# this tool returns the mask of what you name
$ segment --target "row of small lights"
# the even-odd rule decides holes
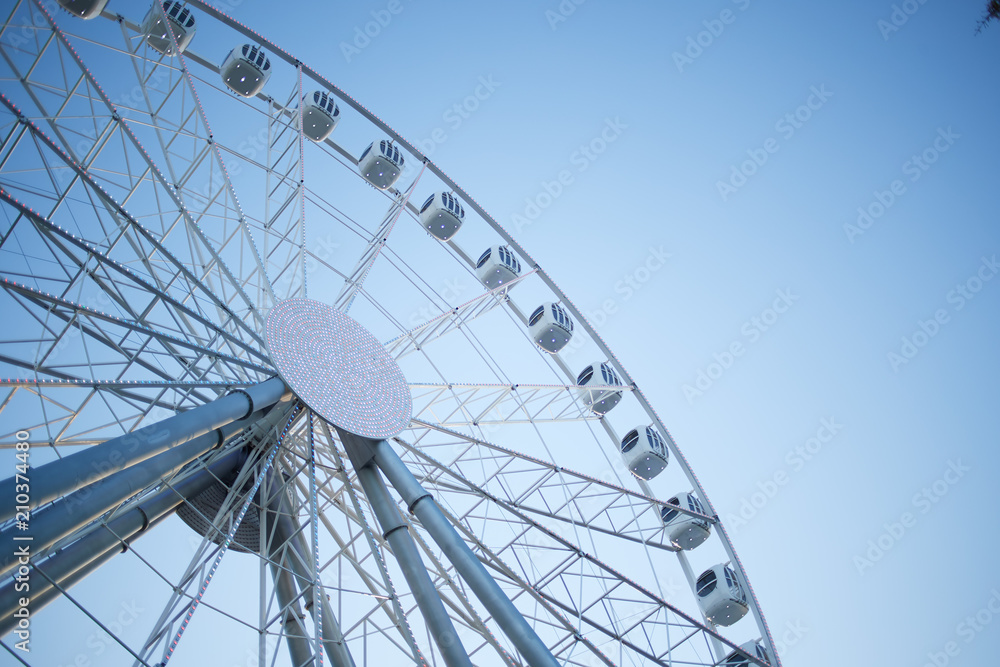
[[[180,264],[162,245],[155,240],[152,232],[132,217],[89,173],[84,167],[78,163],[29,119],[21,111],[6,95],[0,92],[0,97],[18,117],[18,121],[29,126],[35,134],[39,135],[51,149],[57,151],[65,162],[71,166],[90,186],[98,190],[106,201],[111,204],[115,211],[127,218],[130,224],[138,228],[145,238],[154,243],[158,250]],[[39,218],[62,235],[82,247],[87,248],[90,252],[103,254],[96,246],[74,235],[60,226],[45,219],[41,213],[21,203],[14,197],[0,188],[17,206],[28,211]],[[161,172],[156,168],[155,164],[123,121],[119,121],[145,156],[151,169],[155,170],[162,180],[167,181]],[[148,283],[126,266],[106,256],[107,261],[130,277],[148,287]],[[178,211],[200,230],[200,227],[183,207],[183,202],[176,201],[182,208]],[[219,259],[227,273],[231,273],[223,259]],[[233,316],[231,309],[225,307],[226,312]]]
[[[84,64],[81,58],[71,44],[65,34],[56,24],[53,18],[42,6],[41,11],[45,14],[55,32],[69,51],[80,68],[85,71],[91,84],[98,90],[103,101],[112,111],[112,116],[119,124],[146,159],[147,163],[165,185],[169,183],[128,125],[118,112],[118,110],[98,82],[95,76]],[[231,186],[231,182],[220,154],[212,139],[212,134],[189,73],[182,60],[183,71],[188,78],[189,86],[204,120],[209,133],[208,141],[216,152],[221,166],[226,176],[227,183],[239,211],[240,221],[250,238],[255,253],[259,260],[260,255],[238,200]],[[193,218],[178,196],[174,203],[181,207],[179,210],[204,238],[201,227]],[[133,220],[110,196],[103,188],[95,183],[88,177],[88,181],[95,186],[113,202],[119,212]],[[60,148],[56,147],[63,156],[82,172],[87,173],[75,161],[63,152]],[[217,261],[221,263],[227,274],[234,275],[220,256]],[[167,191],[174,197],[173,188],[166,187]],[[235,285],[238,291],[243,292],[241,287]],[[265,273],[264,278],[270,282]]]
[[[313,583],[313,606],[315,633],[316,631],[318,666],[323,667],[323,651],[318,648],[323,645],[323,627],[322,622],[323,606],[319,604],[320,596],[325,594],[319,575],[320,570],[319,559],[319,512],[316,488],[316,452],[314,434],[314,413],[310,410],[308,416],[309,465],[310,471],[310,517],[312,530],[313,570],[316,575],[316,579]]]
[[[471,202],[480,214],[486,218],[494,225],[502,231],[507,241],[519,249],[522,255],[530,259],[530,257],[519,244],[513,241],[513,237],[493,218],[486,213],[484,209],[480,206],[478,202],[467,193],[452,182],[451,185],[456,192],[460,192],[465,197],[467,201]],[[349,100],[359,107],[363,109],[368,115],[379,123],[388,128],[388,125],[366,107],[341,91],[326,79],[310,68],[310,72],[312,76],[322,81],[332,89],[336,89],[338,91],[338,95],[345,99]],[[259,33],[233,18],[218,10],[214,10],[219,14],[228,20],[239,25],[245,30],[251,33],[262,43],[267,43],[270,48],[283,54],[288,58],[293,60],[296,62],[301,62],[292,57],[288,52],[281,49],[269,41],[263,38]],[[694,479],[705,501],[714,512],[714,508],[705,494],[701,484],[693,470],[689,465],[685,457],[678,450],[672,436],[671,437],[667,431],[667,435],[672,445],[675,452],[684,462],[685,467],[687,471]],[[588,326],[588,332],[599,340],[603,347],[610,355],[620,368],[623,368],[617,357],[607,346],[605,342],[596,331],[593,330],[592,327]],[[536,270],[544,274],[553,285],[559,293],[562,301],[568,302],[562,290],[554,280],[536,263],[532,264]],[[755,604],[759,609],[759,604],[755,594],[750,586],[749,581],[746,581],[748,587],[754,600]],[[407,142],[400,140],[400,143],[407,145],[408,149],[416,155],[421,155],[412,146],[408,146]],[[666,430],[663,426],[662,422],[651,406],[649,409],[653,411],[659,425]],[[73,53],[73,55],[77,57],[79,63],[79,58],[69,45],[67,41],[63,35],[63,40],[65,41],[67,46]],[[52,21],[51,17],[45,12],[56,31],[61,33]],[[761,618],[770,637],[770,631],[767,626],[766,619],[765,621],[762,616]],[[718,520],[717,515],[713,515],[712,520],[720,525],[721,529],[721,524]],[[739,561],[738,556],[736,558],[742,572],[742,565]],[[256,253],[256,247],[251,234],[251,243],[254,243],[254,248]],[[99,85],[92,79],[92,83],[100,89]],[[429,159],[424,156],[424,162],[430,163]],[[108,99],[106,99],[107,103],[113,107]],[[225,264],[221,257],[219,261]],[[242,212],[241,215],[241,220],[246,224],[242,217]],[[575,310],[577,310],[574,306],[569,306]],[[445,179],[452,180],[446,176],[445,176]],[[102,95],[104,95],[103,90],[101,90]],[[83,67],[82,62],[79,66]],[[444,175],[443,170],[440,174]],[[745,575],[742,579],[746,580]],[[124,121],[119,121],[123,124],[124,124]],[[227,174],[227,182],[228,180],[228,172]],[[184,72],[187,72],[186,67]],[[150,159],[150,164],[153,164]],[[221,155],[220,157],[220,163],[221,161]],[[193,223],[197,226],[197,223]],[[725,533],[724,527],[723,532]],[[635,387],[633,382],[633,387]],[[193,92],[193,85],[192,90]],[[200,108],[200,101],[199,106]],[[206,125],[207,127],[207,120]]]
[[[44,292],[4,277],[2,283],[37,296],[41,296],[58,305],[73,309],[77,312],[97,316],[129,329],[136,329],[157,339],[167,339],[185,347],[193,348],[214,358],[233,363],[249,365],[252,369],[264,373],[269,373],[271,369],[242,360],[193,344],[186,340],[173,335],[158,331],[138,322],[127,320],[108,313],[73,303],[50,293]]]
[[[400,598],[395,593],[395,588],[393,584],[389,573],[387,564],[383,556],[383,550],[374,548],[373,553],[382,565],[382,571],[388,582],[390,589],[393,593],[392,598],[398,603]],[[412,628],[405,613],[401,615],[401,622],[405,625],[408,635],[414,639],[414,648],[417,652],[417,658],[424,667],[431,667],[416,644]],[[344,477],[344,481],[347,486],[348,494],[354,495],[354,491],[352,487],[345,471],[342,456],[336,448],[334,443],[331,441],[331,448],[335,454],[341,469],[341,473]],[[361,523],[364,530],[369,537],[375,534],[371,528],[364,512],[358,512],[357,518]]]
[[[557,609],[544,600],[540,590],[533,585],[528,585],[537,596],[537,600],[543,604],[548,612],[558,617],[567,628],[574,628],[571,622]],[[574,636],[582,641],[599,654],[605,661],[610,663],[607,657],[593,642],[574,630]],[[516,572],[497,553],[491,552],[491,557],[499,562],[508,572]],[[483,489],[482,492],[486,497],[499,505],[509,504],[494,496]],[[422,452],[422,455],[434,463],[440,469],[447,469],[442,463],[433,457]],[[523,518],[538,527],[541,526],[526,517]],[[463,476],[459,475],[462,480],[470,484]],[[396,440],[402,444],[407,445],[397,438]],[[579,549],[575,549],[578,553],[582,553]]]
[[[479,213],[486,218],[494,225],[502,230],[508,242],[518,248],[522,255],[530,259],[530,255],[528,255],[520,245],[513,241],[513,237],[491,216],[488,215],[479,203],[466,192],[459,187],[452,181],[450,184],[456,192],[460,192],[467,200],[472,203]],[[332,89],[336,89],[341,97],[348,99],[355,104],[363,109],[369,115],[388,129],[388,125],[363,105],[344,93],[342,91],[316,72],[310,69],[311,74],[322,81]],[[227,19],[236,23],[255,36],[263,43],[267,43],[272,50],[279,51],[296,62],[301,62],[292,57],[289,53],[281,49],[272,43],[264,39],[260,34],[224,13],[220,11],[218,13]],[[705,494],[701,484],[693,470],[688,463],[686,459],[677,448],[674,440],[667,430],[667,437],[669,438],[675,452],[684,462],[685,467],[689,474],[691,474],[702,493],[701,494],[710,507],[715,511],[710,502]],[[597,338],[619,367],[623,367],[615,354],[610,351],[602,337],[588,324],[588,333]],[[536,263],[532,264],[536,270],[545,275],[556,288],[561,296],[561,300],[568,302],[562,290],[550,276]],[[403,140],[399,142],[407,145],[408,149],[416,155],[420,156],[419,152]],[[658,424],[666,431],[659,417],[651,407]],[[715,513],[710,520],[721,525]],[[751,587],[751,595],[753,596],[755,604],[757,604],[757,599]],[[429,164],[432,164],[428,158],[424,157],[424,161]],[[632,387],[638,389],[633,381]],[[444,173],[438,166],[438,170],[444,175]],[[450,181],[452,180],[445,175],[445,178]],[[765,628],[767,628],[766,620],[764,622]],[[575,306],[570,306],[575,310]],[[768,629],[768,633],[770,636],[770,630]],[[750,583],[747,581],[748,588]],[[742,564],[740,568],[742,571]]]
[[[178,48],[178,44],[169,20],[163,19],[171,36],[171,40],[179,60],[182,72],[188,83],[188,87],[193,97],[199,113],[208,135],[207,141],[210,145],[225,178],[227,189],[232,197],[236,207],[239,221],[248,237],[253,248],[254,253],[258,260],[262,258],[238,197],[234,188],[226,165],[218,146],[214,141],[214,136],[206,113],[199,97],[182,51]],[[261,260],[258,268],[262,273],[267,284],[272,284],[266,270],[266,264]]]
[[[464,436],[452,430],[441,427],[442,430],[457,437],[463,442],[470,442],[479,445],[497,449],[511,456],[525,459],[545,467],[550,467],[557,472],[567,471],[586,479],[591,482],[608,486],[630,495],[635,495],[647,500],[653,505],[664,505],[654,498],[633,491],[612,483],[602,481],[590,476],[555,465],[533,456],[506,448],[500,445],[469,437]],[[686,510],[678,507],[682,513],[686,513],[693,517],[703,518],[712,523],[718,523],[718,518],[704,515]],[[671,503],[670,508],[676,508]],[[513,498],[509,502],[514,503]]]
[[[51,379],[45,380],[25,378],[0,378],[0,385],[16,384],[21,385],[36,385],[47,386],[70,385],[99,386],[111,384],[116,385],[138,386],[142,385],[171,386],[176,383],[159,380],[127,380],[123,379],[115,380],[58,379]],[[227,388],[238,386],[251,386],[247,384],[234,383],[227,381],[214,381],[204,380],[198,382],[199,385],[208,386],[217,386]]]
[[[210,583],[222,559],[226,553],[245,515],[252,503],[256,493],[272,464],[274,459],[297,416],[302,409],[302,405],[297,403],[293,408],[287,421],[247,497],[240,511],[235,518],[210,570],[199,591],[195,596],[171,644],[168,648],[159,667],[165,667],[172,656],[179,642]]]

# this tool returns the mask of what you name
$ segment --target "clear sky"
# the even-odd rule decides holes
[[[992,566],[998,545],[996,506],[1000,281],[992,281],[1000,245],[996,224],[1000,25],[974,35],[984,2],[778,2],[639,3],[591,0],[556,18],[560,3],[402,4],[403,10],[360,54],[343,48],[384,3],[316,8],[311,20],[271,21],[269,34],[322,62],[321,67],[407,138],[426,141],[438,127],[447,134],[430,156],[515,234],[580,306],[657,406],[730,528],[774,632],[789,638],[784,664],[823,667],[845,663],[923,665],[955,641],[949,665],[985,665],[1000,649],[1000,617],[979,631],[965,621],[985,608],[1000,587]],[[573,182],[529,223],[530,206],[563,169]],[[609,119],[624,129],[597,159],[581,158],[580,148],[600,136]],[[459,125],[452,110],[476,90],[482,77],[498,85]],[[664,267],[649,275],[640,270],[653,247],[671,253]],[[735,341],[744,350],[721,375],[711,366]],[[246,4],[234,10],[254,25],[271,13]],[[780,292],[793,297],[786,313],[769,313]],[[697,393],[699,372],[719,376]],[[904,512],[913,518],[898,534]]]
[[[583,311],[653,403],[704,484],[735,542],[788,666],[831,667],[849,662],[943,667],[988,664],[1000,648],[1000,590],[993,560],[1000,546],[996,519],[1000,364],[1000,233],[996,228],[1000,92],[1000,23],[975,35],[984,0],[810,3],[713,0],[699,3],[573,2],[432,3],[415,0],[280,3],[236,0],[225,5],[229,13],[308,63],[421,148],[516,237]],[[220,62],[229,44],[191,46]],[[382,18],[376,36],[360,38],[367,24]]]

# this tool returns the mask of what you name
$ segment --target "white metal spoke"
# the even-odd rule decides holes
[[[530,276],[533,272],[528,272],[505,285],[489,291],[401,335],[386,343],[386,347],[394,357],[399,358],[422,349],[428,343],[462,327],[469,322],[483,315],[504,303],[507,291],[518,282]]]
[[[72,50],[69,40],[45,9],[39,6],[40,10],[50,24],[61,47],[65,47],[71,61],[77,65],[88,87],[87,98],[93,113],[98,113],[98,105],[102,108],[103,116],[110,119],[131,145],[136,149],[135,158],[144,162],[151,168],[151,174],[184,217],[189,231],[200,240],[199,250],[208,254],[212,259],[212,268],[219,274],[219,282],[215,283],[216,287],[227,287],[233,290],[232,298],[239,298],[253,316],[260,317],[244,290],[242,281],[237,279],[220,255],[220,249],[210,241],[186,207],[176,188],[152,162],[148,152],[144,148],[126,120],[118,114],[115,106],[83,64],[78,54]],[[233,236],[225,227],[216,238],[225,239]],[[201,200],[210,203],[219,199],[219,194],[209,193],[209,197]],[[225,221],[230,217],[224,210],[219,214],[215,214],[215,219]],[[195,165],[205,161],[202,154],[194,159]],[[238,226],[243,224],[242,216],[238,216]],[[178,186],[187,181],[182,178]],[[186,178],[191,178],[193,173],[188,173]]]
[[[617,614],[610,611],[617,603],[645,609],[641,620],[620,627],[614,637],[639,653],[658,662],[675,652],[680,653],[687,638],[674,645],[665,645],[660,638],[665,635],[661,627],[667,624],[701,632],[728,645],[732,649],[738,648],[713,630],[630,579],[594,555],[585,551],[554,531],[531,519],[519,504],[500,501],[503,512],[524,523],[527,530],[540,532],[552,547],[573,557],[562,558],[550,571],[535,573],[520,567],[520,572],[504,563],[499,556],[505,552],[511,554],[527,548],[522,535],[502,548],[488,547],[471,528],[480,519],[504,523],[511,520],[479,515],[472,511],[453,519],[469,540],[473,540],[496,571],[512,578],[531,595],[539,595],[581,619],[595,632],[607,632],[606,628],[614,628],[619,622]],[[499,501],[497,497],[466,478],[453,466],[446,467],[411,447],[409,451],[428,463],[437,475],[454,479],[464,485],[468,491],[486,500]],[[589,580],[587,598],[575,597],[572,591],[576,589],[572,582],[582,576]],[[586,561],[591,567],[588,574],[575,573],[573,568],[578,558]],[[596,618],[587,613],[601,608],[602,618]],[[424,477],[424,482],[434,482],[434,477]],[[455,487],[443,487],[456,492]],[[633,637],[644,637],[640,642]],[[621,587],[621,593],[612,594]]]
[[[168,266],[182,274],[184,281],[168,280],[160,282],[168,285],[177,281],[179,291],[187,288],[187,292],[178,292],[178,296],[170,302],[181,308],[183,312],[204,321],[205,315],[193,313],[187,305],[181,306],[182,301],[188,301],[192,292],[196,292],[215,302],[218,312],[225,313],[224,328],[231,324],[241,329],[252,337],[257,335],[231,312],[229,306],[217,300],[213,291],[195,277],[193,273],[171,254],[161,242],[148,230],[141,225],[119,204],[115,201],[85,169],[67,157],[60,147],[47,139],[34,123],[25,118],[19,109],[5,99],[1,101],[54,153],[64,159],[69,168],[82,178],[115,216],[118,223],[135,232],[137,241],[142,244],[148,243],[152,249],[137,253],[144,267],[151,275],[156,276],[157,272],[148,259],[155,253],[168,261]],[[35,213],[9,195],[5,195],[4,199],[30,218],[34,222],[42,226],[50,233],[58,236],[74,246],[94,256],[103,258],[92,241],[85,241],[76,237],[68,231],[55,225],[43,216]],[[162,294],[161,288],[150,286],[120,262],[108,258],[103,260],[108,266],[154,294]]]
[[[550,519],[667,551],[677,550],[665,538],[658,508],[663,502],[562,467],[490,444],[468,440],[472,446],[464,450],[459,458],[447,463],[448,467],[460,472],[468,470],[481,471],[485,465],[495,470],[484,487],[490,501],[504,507],[516,508],[541,519]],[[400,441],[410,451],[425,461],[420,467],[439,484],[447,484],[433,460],[421,455],[417,449]],[[685,513],[714,522],[711,518],[684,510]],[[517,478],[518,487],[513,486],[505,480]]]
[[[349,310],[357,294],[361,289],[375,262],[388,241],[390,235],[418,183],[423,172],[423,167],[420,173],[408,189],[403,193],[399,193],[394,197],[393,202],[383,221],[369,242],[357,264],[348,276],[343,287],[334,302],[335,307],[345,312]]]
[[[395,614],[397,630],[401,633],[410,650],[409,658],[418,664],[428,664],[417,643],[409,623],[400,603],[379,550],[378,544],[370,528],[370,524],[364,517],[361,504],[356,490],[346,477],[346,473],[341,473],[345,475],[345,488],[353,510],[362,524],[365,541],[375,562],[386,589],[391,592],[390,597]],[[343,459],[335,447],[330,449],[341,472],[345,470]],[[323,429],[328,441],[332,443],[334,439],[328,427],[324,424]]]
[[[519,667],[541,660],[582,667],[649,664],[717,667],[749,637],[772,651],[769,662],[748,655],[751,664],[780,667],[766,624],[724,527],[681,451],[638,387],[576,306],[504,228],[414,145],[312,67],[204,0],[118,6],[86,22],[44,0],[19,0],[0,32],[0,308],[10,320],[0,344],[0,454],[13,458],[29,441],[35,466],[61,471],[130,440],[188,424],[169,449],[100,477],[125,489],[106,504],[88,503],[92,520],[66,523],[58,544],[38,556],[49,559],[113,525],[143,525],[140,533],[111,532],[129,554],[96,553],[108,565],[88,576],[109,576],[126,560],[136,589],[157,611],[143,622],[134,645],[119,632],[114,648],[126,663],[149,665],[199,660],[206,644],[219,639],[273,667],[347,656],[357,665],[469,663],[445,642],[455,633],[474,664]],[[290,298],[316,299],[373,340],[355,369],[336,356],[322,326],[277,342],[271,334]],[[526,315],[541,302],[558,302],[575,321],[574,344],[615,370],[607,384],[586,384],[567,353],[546,354],[532,339]],[[692,563],[730,561],[753,618],[735,631],[711,624],[695,595]],[[655,484],[636,478],[622,462],[620,435],[640,423],[660,431],[673,464]],[[411,170],[382,190],[365,181],[357,154],[363,146],[385,140],[401,150]],[[430,235],[416,204],[430,193],[452,193],[465,210],[459,242]],[[99,629],[111,629],[93,592],[68,577],[52,601],[54,618],[68,609]],[[689,490],[696,503],[675,510],[712,539],[689,563],[662,499]],[[363,424],[378,422],[387,402],[375,379],[396,376],[406,409],[366,455]],[[505,245],[525,270],[504,275],[500,288],[483,287],[476,258]],[[221,49],[267,56],[240,64],[261,73],[262,87],[241,91],[217,56]],[[71,472],[53,504],[81,501],[101,487]],[[301,119],[323,108],[337,118],[335,134],[323,134]],[[155,466],[189,447],[193,454],[155,479],[131,465]],[[180,497],[154,519],[134,517],[167,490]],[[213,410],[236,423],[205,434],[194,427]],[[131,544],[148,527],[171,547]],[[250,397],[269,391],[288,394],[262,406]],[[198,24],[194,42],[185,39],[189,14]],[[383,372],[367,372],[385,350]],[[441,513],[427,514],[429,495]]]
[[[601,417],[579,404],[577,394],[581,388],[574,385],[487,385],[410,383],[414,394],[415,417],[429,416],[435,423],[448,428],[489,424],[529,423],[547,421],[569,421],[596,420]],[[630,386],[588,386],[588,391],[602,391],[602,395],[631,391]]]

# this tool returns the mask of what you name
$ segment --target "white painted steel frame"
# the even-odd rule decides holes
[[[25,138],[48,145],[48,150],[55,155],[61,154],[67,169],[85,184],[120,226],[119,238],[130,244],[149,244],[161,258],[171,258],[171,253],[158,241],[156,236],[128,214],[126,205],[131,193],[118,202],[98,184],[100,177],[93,174],[91,169],[108,145],[110,137],[117,132],[130,141],[149,161],[131,192],[135,193],[147,176],[159,184],[159,188],[180,210],[180,219],[193,241],[198,252],[206,253],[213,268],[200,275],[195,275],[182,260],[173,260],[173,277],[149,261],[144,266],[156,282],[150,282],[113,260],[109,253],[60,229],[46,219],[45,214],[30,212],[11,195],[4,193],[4,199],[34,224],[63,257],[73,257],[73,252],[61,249],[72,247],[89,258],[76,264],[77,277],[91,268],[89,262],[94,261],[119,276],[120,280],[136,285],[154,297],[154,302],[167,304],[179,314],[177,332],[160,331],[155,325],[157,321],[148,317],[155,306],[151,304],[142,312],[134,312],[131,320],[100,313],[68,298],[68,294],[50,295],[16,281],[4,283],[6,290],[24,300],[26,311],[29,304],[61,319],[65,327],[60,330],[52,329],[52,350],[71,327],[76,327],[84,336],[113,348],[120,331],[111,336],[109,327],[145,335],[148,342],[137,346],[130,352],[117,347],[130,364],[143,364],[148,346],[154,342],[162,346],[165,353],[195,369],[188,380],[174,380],[147,364],[146,371],[162,375],[160,380],[149,383],[144,387],[160,390],[154,397],[128,392],[131,383],[123,378],[73,377],[62,371],[51,369],[47,380],[26,378],[7,382],[9,386],[28,391],[67,385],[90,388],[95,396],[98,388],[117,392],[124,400],[133,402],[140,418],[136,421],[116,420],[122,430],[127,431],[154,407],[189,407],[209,401],[220,386],[246,385],[269,370],[267,361],[255,347],[260,345],[259,329],[261,298],[270,303],[275,299],[266,269],[270,254],[259,255],[253,245],[247,219],[239,205],[232,183],[227,174],[216,190],[220,196],[227,192],[233,200],[238,222],[234,231],[216,242],[200,232],[199,221],[207,212],[190,211],[178,191],[183,189],[184,178],[166,177],[142,149],[135,134],[130,131],[126,122],[114,112],[112,102],[100,92],[111,114],[110,119],[102,128],[87,155],[78,158],[62,151],[60,145],[69,149],[71,143],[51,120],[61,117],[59,110],[48,119],[56,139],[49,139],[32,119],[24,118],[13,104],[4,99],[4,104],[19,120],[4,139],[4,153],[0,155],[0,171],[17,147]],[[587,322],[583,315],[516,241],[471,198],[414,147],[366,109],[318,74],[261,36],[204,3],[194,0],[188,4],[200,9],[204,16],[210,16],[262,44],[275,56],[297,69],[300,76],[297,93],[300,100],[302,92],[301,76],[307,77],[328,89],[423,163],[421,174],[425,169],[436,176],[487,222],[519,255],[529,269],[529,275],[536,274],[573,316],[582,329],[615,365],[626,386],[615,389],[632,392],[653,423],[657,424],[666,437],[675,460],[679,462],[699,497],[709,510],[709,518],[716,526],[723,546],[752,595],[746,575],[716,514],[703,489],[670,435],[644,396],[604,342]],[[469,419],[456,422],[444,421],[441,425],[479,424],[491,411],[509,403],[509,409],[497,423],[514,423],[516,412],[524,413],[523,422],[531,424],[544,420],[543,411],[554,421],[595,420],[594,416],[573,406],[572,394],[575,378],[557,356],[555,362],[567,376],[570,384],[545,391],[536,387],[534,397],[520,398],[519,392],[503,389],[485,409],[470,413],[471,397],[461,400],[458,412],[470,415]],[[371,556],[380,561],[379,551],[387,553],[386,546],[368,530],[360,497],[350,473],[344,469],[334,438],[327,431],[324,436],[334,458],[332,471],[344,484],[337,493],[330,493],[330,476],[323,482],[310,476],[310,484],[318,485],[315,493],[299,488],[299,492],[304,498],[323,499],[326,510],[336,506],[340,512],[352,507],[354,521],[364,528],[352,540],[366,535]],[[506,296],[507,287],[498,294],[487,293],[431,322],[401,337],[407,344],[399,352],[418,351],[428,340],[454,332],[465,322],[501,305],[508,307],[515,316],[523,321],[524,316]],[[580,496],[579,491],[570,497],[563,488],[565,504],[552,508],[514,507],[491,496],[480,487],[462,478],[462,482],[487,499],[521,516],[510,521],[521,523],[523,531],[547,532],[542,525],[529,518],[530,513],[561,521],[577,528],[602,531],[602,527],[582,519],[578,509],[571,508]],[[473,609],[448,579],[449,568],[438,561],[436,576],[451,589],[452,594],[445,603],[457,613],[465,608],[465,619],[486,639],[482,645],[494,649],[506,664],[517,664],[489,634],[481,620],[475,620]],[[648,486],[643,485],[643,495],[616,489],[594,480],[580,482],[601,490],[634,512],[656,514],[658,510]],[[404,611],[395,594],[390,592],[391,605],[378,604],[374,610],[384,614],[397,629],[412,658],[421,662],[420,651],[405,619],[413,610]],[[294,199],[299,205],[299,214],[288,221],[283,238],[293,234],[301,236],[296,266],[302,270],[302,294],[306,289],[305,261],[306,251],[304,239],[306,190],[300,185],[294,191]],[[228,244],[245,237],[248,241],[253,260],[249,268],[233,271],[226,267],[220,253]],[[214,69],[208,62],[192,52],[180,59],[180,73],[169,95],[196,95],[194,78],[187,69],[186,61]],[[361,289],[361,283],[385,242],[385,236],[377,231],[370,239],[370,260],[362,259],[355,277],[345,276],[345,287],[353,287],[351,296]],[[214,305],[214,312],[180,299],[165,286],[174,284],[176,278],[193,286],[195,292]],[[565,486],[566,478],[585,479],[556,466],[532,459],[546,475],[537,488],[548,485]],[[668,626],[688,629],[689,634],[672,646],[679,646],[698,635],[725,642],[712,628],[699,629],[697,620],[687,618],[688,626],[679,621],[667,622]],[[465,530],[467,541],[481,549],[484,554],[497,554],[512,546],[482,544],[466,525],[471,514],[453,517],[459,528]],[[394,191],[389,194],[396,198],[386,221],[389,225],[384,233],[388,234],[403,208],[415,214],[415,208],[407,201],[415,183],[404,193]],[[552,615],[562,602],[534,589],[534,585],[522,579],[517,583]],[[222,146],[209,142],[202,152],[193,158],[192,163],[212,159],[226,173]],[[280,180],[287,182],[289,174],[304,176],[301,130],[296,142],[299,149],[298,162],[289,162]],[[57,27],[38,55],[41,60],[45,49],[69,48],[70,41]],[[72,92],[89,83],[98,91],[97,82],[77,58],[82,73],[76,83],[67,88],[67,103]],[[127,310],[128,304],[118,283],[113,281],[103,283],[106,294],[119,295],[114,300],[119,307]],[[754,597],[753,614],[770,649],[772,644],[768,630]],[[190,112],[207,136],[211,136],[204,110],[198,104]],[[367,576],[362,579],[371,583],[376,582],[357,555],[351,558],[341,551],[346,560]],[[578,629],[570,623],[563,628],[598,655],[597,645],[579,634]],[[306,457],[300,448],[282,456],[285,470],[296,470],[289,455],[294,454],[316,464],[315,456]],[[640,542],[644,547],[655,548],[650,538],[639,530],[636,537],[621,533],[625,538]],[[353,161],[353,157],[329,138],[325,144],[346,161]],[[490,448],[487,444],[456,432],[448,435],[465,439],[470,448]],[[448,246],[471,267],[474,261],[452,240]],[[288,105],[283,106],[267,98],[278,117],[288,118]],[[606,420],[600,419],[608,432],[610,446],[617,452],[617,439]],[[495,558],[489,563],[497,570],[498,576],[513,574]],[[492,447],[493,454],[527,461],[526,457]],[[249,325],[238,315],[237,303],[259,324]],[[270,158],[272,146],[269,141],[268,175],[275,173],[278,163]],[[378,568],[384,585],[393,590],[384,565]],[[76,180],[67,184],[53,207],[55,211]],[[436,389],[453,391],[453,387],[414,386],[414,391]],[[658,662],[663,658],[637,648],[636,653]],[[584,609],[573,609],[571,604],[565,611],[571,611],[578,621],[584,617]],[[322,507],[310,512],[313,521],[323,519]],[[192,361],[179,353],[178,348],[185,348],[196,355]],[[78,437],[65,442],[82,444],[99,441]],[[122,30],[127,42],[130,37],[125,31],[135,26],[122,20]],[[176,133],[176,129],[157,125],[160,134]],[[179,400],[164,399],[168,391],[186,397]],[[66,289],[76,283],[76,277],[67,273]],[[449,468],[435,462],[439,476]],[[557,408],[555,402],[562,398],[572,399]],[[219,355],[220,344],[230,351],[228,355]],[[615,640],[625,642],[624,634],[612,634]],[[455,487],[441,486],[446,492],[458,493]],[[474,388],[473,393],[487,391],[487,385]],[[19,3],[12,11],[12,17],[23,5]],[[439,402],[431,398],[427,406],[432,407]],[[325,528],[332,534],[337,533],[328,523]],[[601,656],[605,664],[613,664],[609,658]],[[344,495],[350,498],[350,506],[343,502]],[[163,140],[168,146],[174,138],[168,137]],[[173,67],[168,60],[159,67]],[[246,291],[247,287],[255,288],[254,295]],[[149,96],[143,87],[144,98],[149,102]],[[427,465],[427,459],[422,457],[420,465]],[[541,409],[534,405],[541,397]],[[434,551],[425,545],[426,554]],[[414,449],[410,451],[416,456],[420,452]],[[611,527],[603,532],[614,533]],[[4,358],[9,364],[16,360]],[[542,616],[535,621],[545,622]],[[416,458],[410,465],[418,465]],[[97,281],[91,270],[90,277]]]

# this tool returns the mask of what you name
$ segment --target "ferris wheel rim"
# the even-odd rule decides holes
[[[189,4],[198,7],[216,19],[235,29],[260,40],[290,64],[295,63],[303,73],[307,73],[324,86],[335,92],[337,96],[352,105],[356,110],[406,148],[410,154],[422,159],[423,166],[433,173],[470,205],[506,242],[518,252],[576,318],[596,344],[616,365],[626,383],[668,439],[677,458],[682,461],[685,473],[690,477],[710,510],[722,535],[722,542],[730,556],[736,563],[745,583],[749,587],[749,582],[728,536],[709,499],[667,430],[642,392],[607,345],[582,314],[541,267],[537,265],[520,244],[473,199],[414,146],[408,143],[386,124],[330,82],[309,70],[303,64],[256,33],[223,13],[198,0],[189,0]],[[752,607],[759,623],[766,625],[755,598]]]

